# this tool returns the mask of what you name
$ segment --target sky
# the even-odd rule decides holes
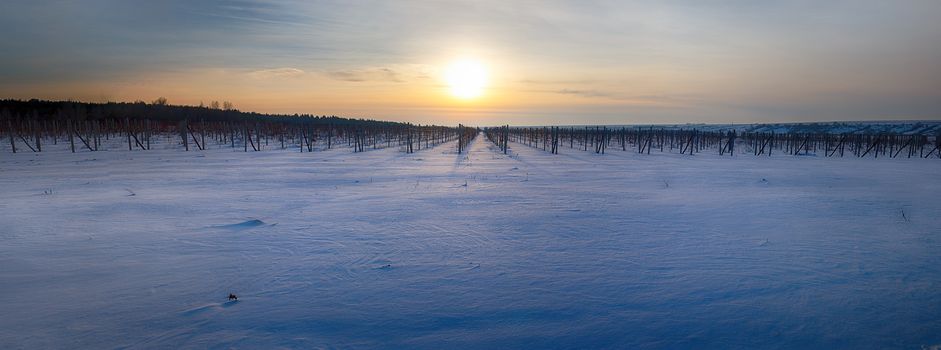
[[[440,124],[495,125],[796,122],[800,121],[941,119],[941,1],[691,1],[370,1],[64,0],[2,0],[0,10],[0,98],[66,99],[97,102],[166,99],[172,104],[196,105],[229,100],[240,110],[287,114],[304,113]],[[477,97],[456,96],[448,75],[455,62],[472,62],[483,68],[485,84]]]

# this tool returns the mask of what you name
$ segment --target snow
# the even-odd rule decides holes
[[[409,155],[393,148],[354,153],[342,148],[311,153],[275,149],[245,153],[222,148],[190,152],[163,147],[150,151],[110,151],[70,153],[60,145],[39,153],[0,154],[0,348],[563,348],[917,348],[941,345],[941,182],[941,161],[934,159],[874,159],[777,156],[772,157],[658,154],[611,151],[604,155],[562,148],[559,156],[514,143],[506,157],[480,135],[465,156],[456,154],[454,142]]]

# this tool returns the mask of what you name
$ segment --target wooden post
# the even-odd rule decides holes
[[[37,151],[37,152],[41,152],[42,151],[40,142],[42,135],[40,122],[34,119],[33,123],[34,127],[35,143]]]
[[[180,124],[180,135],[182,139],[184,145],[185,151],[189,151],[189,149],[188,144],[189,144],[187,135],[188,133],[187,121],[184,119]]]
[[[735,130],[734,129],[731,133],[729,141],[728,149],[729,149],[730,156],[734,156],[734,152],[735,140],[737,135]]]
[[[150,129],[152,126],[149,120],[144,122],[147,124],[146,132],[145,130],[146,136],[145,134],[146,142],[146,150],[150,150],[151,146],[150,141],[151,135],[151,131]],[[97,150],[97,145],[96,148]]]
[[[129,152],[130,151],[132,150],[131,135],[131,129],[129,119],[125,118],[126,135]]]
[[[258,124],[256,122],[255,126],[256,138],[254,145],[253,143],[253,148],[255,151],[259,151],[261,149],[261,145],[260,141],[261,141],[260,137],[260,133]]]
[[[92,134],[94,150],[97,151],[99,148],[100,143],[99,136],[99,128],[100,122],[97,120],[95,120],[92,125]]]
[[[74,130],[73,120],[68,120],[67,123],[67,127],[68,137],[70,145],[71,151],[73,153],[75,153],[74,134],[73,136]]]
[[[14,138],[15,136],[15,132],[13,128],[13,124],[12,121],[8,120],[9,134],[10,141],[11,147],[13,153],[16,153],[16,147]],[[74,144],[73,146],[73,154],[74,152]]]
[[[463,150],[463,135],[462,131],[463,127],[462,124],[459,124],[458,129],[458,134],[459,132],[458,139],[458,154],[462,154]]]

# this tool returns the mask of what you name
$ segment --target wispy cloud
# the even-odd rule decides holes
[[[325,72],[326,75],[331,78],[337,80],[351,82],[365,82],[369,81],[392,82],[399,83],[404,82],[399,73],[389,68],[373,68],[369,69],[339,70]]]
[[[690,95],[647,94],[637,94],[621,93],[613,91],[590,89],[571,89],[567,88],[559,90],[533,90],[536,92],[549,93],[573,96],[592,99],[600,99],[614,101],[620,104],[652,106],[669,107],[676,107],[692,105],[703,105],[709,103],[700,96]]]
[[[535,85],[539,86],[550,85],[580,85],[596,83],[596,80],[580,79],[557,80],[541,79],[524,79],[519,81],[519,83],[529,85]]]
[[[279,68],[265,69],[253,71],[249,73],[252,77],[260,79],[277,79],[294,78],[299,77],[305,75],[305,71],[296,68],[286,67]]]
[[[433,68],[424,64],[392,64],[383,66],[343,69],[325,71],[324,75],[335,80],[350,82],[384,82],[403,83],[429,79],[432,74]]]
[[[613,97],[607,93],[594,90],[586,90],[568,89],[556,90],[555,93],[566,95],[571,95],[583,97]]]

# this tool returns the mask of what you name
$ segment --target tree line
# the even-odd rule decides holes
[[[19,100],[0,100],[0,137],[8,139],[11,152],[25,151],[42,152],[44,146],[66,141],[71,152],[102,150],[103,145],[125,144],[128,150],[149,150],[156,144],[188,151],[224,147],[239,148],[245,152],[274,148],[293,148],[305,153],[345,145],[355,152],[397,146],[409,153],[459,139],[459,149],[476,132],[474,128],[427,125],[415,125],[407,123],[303,114],[286,115],[238,111],[230,102],[214,102],[207,106],[186,106],[170,105],[166,99],[160,98],[150,103],[140,101],[131,103],[121,102],[97,103],[67,101]]]

